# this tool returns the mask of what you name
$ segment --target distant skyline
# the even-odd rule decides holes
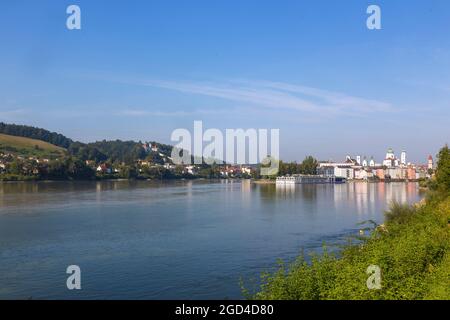
[[[281,159],[299,161],[311,154],[321,160],[342,160],[346,155],[374,157],[378,162],[382,160],[388,148],[393,148],[397,155],[405,149],[411,162],[424,163],[430,153],[433,157],[450,138],[450,2],[446,0],[392,1],[316,1],[205,1],[61,1],[43,0],[39,1],[18,1],[3,3],[0,12],[0,121],[42,127],[84,142],[107,139],[153,140],[169,144],[171,132],[178,128],[192,129],[194,120],[202,120],[206,128],[279,128]],[[371,4],[380,5],[382,12],[382,30],[371,31],[366,28],[366,9]],[[66,28],[66,7],[72,4],[79,5],[82,11],[82,29],[70,31]]]

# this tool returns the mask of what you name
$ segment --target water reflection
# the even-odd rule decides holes
[[[81,203],[94,200],[98,203],[114,200],[120,201],[147,200],[171,197],[183,197],[187,206],[192,204],[197,193],[221,192],[228,201],[234,201],[234,193],[238,191],[241,195],[241,202],[248,206],[255,205],[255,195],[251,193],[257,191],[259,201],[269,203],[273,201],[288,200],[293,201],[300,199],[304,202],[315,203],[324,199],[333,199],[333,207],[338,208],[344,206],[348,207],[349,203],[353,203],[358,212],[375,212],[378,204],[382,203],[387,207],[392,201],[403,202],[413,202],[417,197],[419,192],[418,185],[414,183],[352,183],[332,185],[256,185],[248,181],[221,180],[214,183],[203,181],[182,181],[170,182],[126,181],[80,182],[0,183],[0,211],[9,208],[32,207],[43,204],[54,205],[63,205],[71,201],[77,201]]]
[[[296,257],[301,249],[314,250],[322,246],[323,241],[331,242],[349,234],[356,234],[359,222],[370,219],[382,222],[384,211],[391,201],[414,202],[420,199],[417,184],[395,183],[351,183],[339,185],[302,185],[292,186],[260,185],[245,181],[184,181],[162,182],[136,181],[5,183],[0,184],[0,298],[73,298],[72,293],[64,289],[64,269],[75,262],[83,267],[89,279],[78,298],[217,299],[230,298],[241,299],[239,279],[254,277],[267,268],[272,267],[278,258],[290,260]]]
[[[409,203],[415,202],[419,195],[420,190],[417,183],[377,183],[356,182],[352,183],[331,185],[327,184],[319,185],[289,185],[261,186],[261,193],[264,199],[296,199],[300,198],[304,201],[308,201],[313,202],[326,199],[333,199],[333,204],[334,208],[348,208],[352,203],[357,212],[355,213],[372,215],[378,212],[380,206],[387,208],[392,202]],[[320,197],[318,199],[318,193],[320,193]]]

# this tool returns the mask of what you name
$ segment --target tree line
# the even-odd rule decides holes
[[[24,137],[44,141],[60,147],[67,148],[73,143],[73,141],[61,134],[43,129],[24,125],[8,124],[0,122],[0,133],[6,134],[8,135]]]
[[[278,175],[281,176],[299,174],[309,175],[313,175],[317,174],[317,170],[319,163],[315,158],[311,156],[307,156],[301,163],[293,162],[288,163],[281,161],[279,163],[279,171]]]
[[[84,161],[88,160],[98,162],[103,162],[133,164],[138,160],[142,160],[148,157],[156,163],[163,163],[160,154],[148,154],[144,149],[141,142],[116,140],[114,141],[108,141],[104,140],[91,143],[84,143],[72,140],[61,134],[55,132],[51,132],[45,129],[25,125],[7,124],[0,121],[0,133],[34,139],[44,141],[63,148],[67,149],[68,155]],[[160,153],[171,156],[172,146],[152,142],[156,144]]]

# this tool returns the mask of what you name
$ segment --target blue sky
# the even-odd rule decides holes
[[[406,148],[410,161],[425,162],[428,154],[435,154],[450,138],[450,2],[446,0],[380,1],[335,0],[293,1],[220,0],[208,1],[93,1],[63,0],[15,1],[0,4],[0,120],[43,127],[82,141],[110,139],[156,140],[170,144],[170,133],[177,128],[192,129],[194,120],[202,120],[205,128],[280,128],[281,158],[288,160],[300,160],[308,153],[322,159],[342,159],[346,154],[374,156],[380,162],[388,146],[399,152]],[[66,28],[66,7],[71,4],[80,5],[82,12],[82,30],[70,31]],[[366,28],[366,10],[369,4],[378,4],[382,11],[382,30],[371,31]]]

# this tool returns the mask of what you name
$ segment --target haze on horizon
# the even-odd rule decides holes
[[[206,1],[187,2],[71,1],[44,0],[39,2],[19,1],[3,3],[0,12],[0,121],[42,127],[84,142],[107,139],[152,140],[170,144],[171,131],[178,128],[192,129],[194,120],[202,120],[206,128],[280,128],[281,159],[301,161],[309,153],[322,160],[341,160],[347,155],[373,156],[380,162],[390,146],[399,155],[402,150],[408,151],[408,161],[424,163],[429,154],[434,156],[449,139],[450,93],[450,3],[444,0],[424,1],[311,1]],[[65,27],[67,6],[75,3],[82,9],[82,29],[70,31]],[[372,31],[366,28],[368,4],[378,4],[382,10],[382,30]]]

